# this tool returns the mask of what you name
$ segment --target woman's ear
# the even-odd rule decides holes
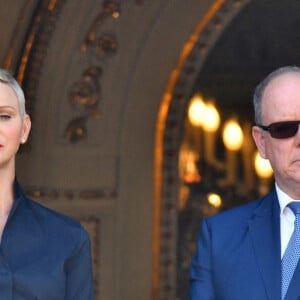
[[[27,141],[31,128],[31,120],[29,115],[27,114],[25,114],[23,121],[23,132],[21,138],[21,143],[23,144]]]
[[[266,149],[265,142],[265,132],[263,132],[263,130],[257,126],[253,126],[252,129],[252,136],[253,138],[259,153],[262,158],[267,159]]]

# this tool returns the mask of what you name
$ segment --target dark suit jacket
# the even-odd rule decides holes
[[[276,192],[274,191],[262,198],[248,204],[224,212],[203,221],[199,238],[197,244],[197,251],[192,261],[190,281],[189,300],[281,300],[281,259],[280,226],[280,209]],[[300,266],[298,265],[286,296],[287,300],[296,300],[300,294]]]

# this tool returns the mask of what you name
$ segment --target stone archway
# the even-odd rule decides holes
[[[231,21],[245,6],[250,1],[240,1],[216,1],[211,7],[203,18],[199,23],[190,37],[182,49],[178,62],[170,77],[160,108],[156,132],[156,137],[155,202],[155,248],[153,285],[154,295],[154,299],[159,299],[163,300],[172,299],[176,299],[176,290],[177,286],[176,277],[176,256],[177,228],[178,188],[178,155],[179,147],[182,135],[183,123],[187,104],[191,95],[192,87],[200,70],[210,51],[227,26]]]

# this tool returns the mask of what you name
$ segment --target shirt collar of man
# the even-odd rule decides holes
[[[292,198],[283,191],[280,188],[277,184],[276,182],[275,185],[275,186],[277,194],[280,207],[280,215],[282,215],[283,214],[286,207],[290,202],[296,201],[300,201]]]

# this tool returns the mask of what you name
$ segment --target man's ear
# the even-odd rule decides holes
[[[263,130],[257,126],[253,126],[252,129],[252,136],[253,138],[259,153],[262,158],[267,159],[268,159],[266,152],[265,141],[265,132],[263,132]]]
[[[27,141],[31,128],[31,120],[28,114],[25,114],[23,122],[23,132],[21,138],[21,143],[23,144]]]

